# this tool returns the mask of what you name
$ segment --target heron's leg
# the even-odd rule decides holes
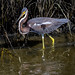
[[[42,39],[43,49],[45,49],[44,40],[44,34],[42,34]]]
[[[52,41],[52,47],[54,47],[54,38],[52,37],[48,34],[47,34]]]

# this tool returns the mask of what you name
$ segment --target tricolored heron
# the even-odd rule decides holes
[[[27,21],[28,17],[28,9],[25,7],[24,7],[21,12],[21,14],[17,21],[19,20],[19,24],[18,27],[20,34],[24,35],[29,33],[30,32],[34,32],[39,34],[43,36],[42,37],[43,49],[45,49],[44,42],[44,34],[46,34],[51,38],[53,47],[54,47],[54,38],[53,38],[49,35],[47,34],[53,32],[55,30],[61,26],[61,25],[66,23],[70,21],[67,19],[61,18],[63,19],[53,18],[45,17],[41,17],[33,18]],[[25,24],[25,25],[24,26],[24,24]]]

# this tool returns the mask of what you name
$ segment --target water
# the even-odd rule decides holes
[[[68,39],[64,38],[66,37],[62,35],[57,37],[55,35],[54,37],[56,41],[55,42],[55,51],[52,51],[51,43],[50,42],[52,41],[49,42],[50,39],[47,36],[45,39],[45,44],[46,48],[44,53],[44,57],[42,57],[42,52],[41,50],[42,46],[41,42],[37,41],[38,43],[39,44],[34,44],[37,42],[33,41],[35,42],[32,41],[33,38],[29,39],[33,42],[31,43],[30,41],[31,45],[32,43],[33,45],[26,48],[19,49],[15,49],[15,52],[19,55],[17,56],[16,54],[12,55],[12,58],[9,58],[11,57],[7,54],[4,55],[3,61],[2,63],[0,59],[0,75],[75,75],[75,51],[74,42],[75,41],[71,42],[73,40],[70,40],[69,36]],[[36,39],[40,37],[36,37],[36,38],[34,39],[39,40],[41,39]],[[20,56],[20,60],[19,58]]]

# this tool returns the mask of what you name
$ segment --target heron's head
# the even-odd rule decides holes
[[[28,10],[26,7],[24,7],[21,12],[21,17],[25,16],[23,15],[27,16]]]
[[[27,17],[28,11],[29,10],[25,7],[24,7],[21,12],[21,14],[17,20],[16,22],[21,19],[21,18],[25,16],[26,17]]]

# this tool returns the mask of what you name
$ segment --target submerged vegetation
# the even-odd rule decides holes
[[[18,30],[17,26],[18,28],[18,23],[16,23],[16,21],[20,14],[21,10],[23,7],[27,7],[29,11],[29,18],[27,19],[30,19],[34,17],[40,17],[38,16],[42,17],[46,17],[61,18],[66,18],[70,19],[71,23],[67,25],[61,26],[59,29],[60,32],[67,33],[70,31],[70,35],[71,33],[71,31],[75,33],[75,23],[74,25],[75,21],[75,12],[74,14],[75,10],[75,0],[69,0],[71,1],[65,0],[34,0],[36,1],[32,0],[0,0],[0,8],[1,6],[0,11],[0,38],[4,39],[5,43],[7,43],[7,45],[12,47],[13,50],[13,47],[11,43],[12,42],[14,41],[12,40],[16,41],[21,40],[20,37],[21,37],[19,33],[18,35]]]

